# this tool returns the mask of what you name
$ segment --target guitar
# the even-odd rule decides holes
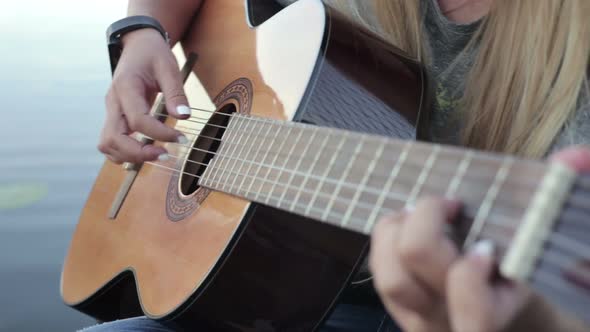
[[[196,109],[188,121],[169,118],[160,99],[151,110],[154,116],[188,135],[189,144],[161,143],[170,153],[171,159],[123,167],[105,162],[81,215],[62,271],[61,294],[67,305],[103,321],[140,315],[176,322],[186,326],[205,326],[231,331],[271,330],[284,331],[309,331],[318,328],[345,289],[353,280],[367,253],[369,233],[380,215],[413,204],[420,195],[434,194],[457,198],[466,205],[452,235],[459,245],[466,246],[484,237],[497,243],[501,274],[509,278],[526,281],[562,308],[590,323],[590,247],[587,243],[590,230],[590,178],[552,164],[416,141],[427,121],[430,90],[422,66],[366,30],[355,26],[316,0],[301,0],[282,10],[269,1],[206,0],[181,44],[187,92],[191,105],[203,105],[197,94],[200,83],[215,104],[213,109]]]

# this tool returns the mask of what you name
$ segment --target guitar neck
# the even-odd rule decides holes
[[[200,182],[203,186],[358,232],[368,234],[381,215],[413,205],[419,196],[436,195],[462,200],[464,221],[459,228],[459,242],[466,246],[483,237],[495,239],[499,244],[499,256],[505,255],[521,221],[527,219],[533,206],[539,205],[538,192],[543,191],[542,196],[553,195],[561,189],[541,179],[560,177],[564,170],[552,171],[553,168],[539,162],[433,144],[399,140],[290,122],[284,122],[233,114],[216,155],[209,165]]]

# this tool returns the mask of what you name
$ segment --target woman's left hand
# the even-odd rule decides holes
[[[375,286],[387,310],[404,330],[410,332],[443,331],[470,332],[486,332],[499,331],[507,327],[525,305],[531,293],[525,285],[507,281],[492,283],[491,279],[495,266],[493,255],[493,243],[484,241],[476,243],[463,256],[445,234],[445,225],[451,222],[458,212],[460,203],[436,198],[427,198],[418,202],[414,210],[383,218],[373,231],[370,258],[370,266],[373,273]],[[558,153],[552,159],[565,164],[579,171],[590,171],[590,149],[573,148]]]
[[[493,256],[493,246],[491,242],[477,242],[466,255],[460,255],[457,248],[445,235],[444,228],[455,216],[459,208],[459,203],[431,197],[419,201],[414,210],[383,218],[374,230],[371,247],[370,263],[376,288],[387,309],[403,329],[408,332],[447,331],[467,332],[490,331],[498,331],[507,325],[525,302],[525,288],[514,284],[491,285],[489,281],[494,265]]]

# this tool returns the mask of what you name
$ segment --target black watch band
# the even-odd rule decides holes
[[[122,43],[121,39],[124,34],[140,29],[149,28],[157,30],[168,43],[170,41],[167,33],[159,22],[154,18],[147,16],[131,16],[115,22],[109,26],[106,33],[107,35],[107,41],[112,74],[114,74],[116,68],[122,53]]]

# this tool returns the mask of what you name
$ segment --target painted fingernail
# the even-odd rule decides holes
[[[490,240],[481,240],[477,242],[470,248],[469,253],[469,255],[485,258],[490,258],[494,255],[495,247],[494,243]]]
[[[408,213],[412,213],[415,209],[415,205],[413,203],[410,203],[406,204],[403,208],[403,212]]]
[[[159,154],[158,159],[160,161],[166,161],[170,159],[169,155],[166,153],[164,153],[160,155]]]
[[[191,114],[191,110],[188,106],[184,105],[180,105],[178,106],[177,106],[176,110],[179,115],[189,115]]]
[[[184,135],[180,135],[177,137],[177,141],[179,144],[183,144],[183,145],[188,143],[188,139]]]

